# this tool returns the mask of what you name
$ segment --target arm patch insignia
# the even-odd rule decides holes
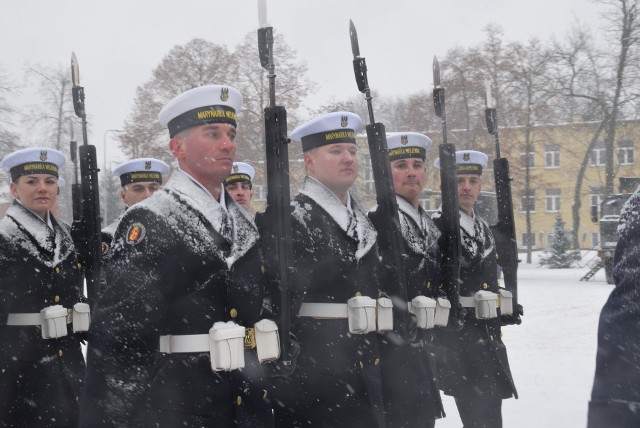
[[[141,242],[144,238],[146,233],[145,229],[143,225],[139,223],[133,223],[129,228],[127,234],[126,241],[128,244],[135,245]]]

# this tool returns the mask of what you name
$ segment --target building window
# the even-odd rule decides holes
[[[522,212],[535,212],[535,190],[530,189],[528,195],[524,195],[524,193],[521,197],[521,201],[520,210]]]
[[[606,149],[603,142],[597,142],[594,147],[591,151],[590,156],[590,166],[604,166],[606,159]]]
[[[619,165],[629,165],[634,163],[634,145],[632,141],[626,140],[621,140],[618,144],[617,152],[618,160]]]
[[[602,196],[604,193],[604,189],[601,187],[595,187],[591,186],[590,189],[590,196],[589,194],[590,202],[590,206],[597,206],[599,210],[602,202]]]
[[[375,196],[376,192],[372,166],[370,156],[367,154],[362,156],[360,163],[362,174],[361,176],[365,193],[368,196]]]
[[[545,168],[560,168],[560,155],[559,146],[556,144],[545,145]]]
[[[528,247],[530,243],[532,248],[536,248],[536,237],[535,233],[529,233],[531,234],[526,233],[522,233],[522,247]]]
[[[546,189],[545,202],[545,208],[547,212],[556,212],[560,211],[561,205],[561,189],[555,188]]]
[[[267,190],[265,185],[256,185],[254,184],[252,188],[253,192],[253,199],[257,201],[266,201]]]
[[[533,151],[526,152],[526,149],[523,149],[520,154],[521,162],[521,168],[524,168],[523,169],[527,167],[531,168],[535,167],[535,152]]]
[[[419,205],[426,211],[431,211],[431,202],[430,198],[420,198],[419,201]]]

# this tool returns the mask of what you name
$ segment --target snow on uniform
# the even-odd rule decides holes
[[[379,402],[381,391],[375,389],[371,395],[366,382],[379,383],[380,377],[376,333],[350,334],[347,319],[321,319],[298,316],[302,302],[325,303],[346,303],[348,299],[357,295],[378,297],[376,273],[378,259],[375,230],[358,204],[351,198],[351,205],[357,219],[357,229],[348,231],[349,215],[346,208],[334,194],[313,178],[307,177],[299,194],[294,198],[292,222],[294,272],[290,280],[292,291],[291,296],[292,332],[299,341],[301,349],[293,375],[287,379],[277,378],[274,383],[276,421],[283,426],[330,426],[373,427],[377,424],[371,402]]]
[[[438,354],[439,379],[440,387],[447,395],[457,396],[467,389],[474,389],[486,396],[492,396],[505,399],[517,394],[510,370],[505,346],[501,339],[501,324],[499,318],[482,320],[476,319],[474,310],[471,308],[466,310],[462,331],[439,330],[437,343],[443,347]],[[497,267],[495,242],[487,223],[475,214],[473,219],[461,212],[461,247],[460,296],[473,296],[476,291],[483,290],[498,293]],[[440,227],[440,211],[434,214],[434,222]]]
[[[588,428],[618,427],[623,428],[640,426],[640,360],[640,289],[639,285],[640,269],[640,194],[635,193],[624,206],[618,227],[619,237],[615,252],[613,273],[615,286],[601,312],[599,322],[595,377],[589,406]]]
[[[501,339],[501,326],[499,307],[497,311],[498,317],[486,319],[476,319],[474,308],[466,307],[464,311],[464,325],[461,330],[445,329],[438,331],[438,347],[437,358],[439,387],[448,395],[454,395],[461,418],[466,425],[472,419],[481,426],[501,426],[501,400],[513,396],[517,397],[517,393],[510,370],[505,346]],[[474,212],[472,217],[460,210],[461,261],[460,278],[460,297],[473,297],[475,293],[482,290],[498,294],[497,261],[495,241],[488,224]],[[485,153],[468,150],[456,151],[457,173],[481,175],[482,167],[486,165],[488,159]],[[433,216],[436,225],[442,230],[441,212],[437,211]],[[500,421],[477,420],[483,418],[498,417]],[[478,406],[491,406],[491,409],[475,408]],[[435,164],[439,168],[439,158]]]
[[[155,182],[161,185],[164,177],[169,173],[169,166],[163,161],[153,158],[136,158],[120,164],[113,170],[112,176],[119,179],[123,188],[129,184],[139,182]],[[103,228],[101,232],[102,248],[102,253],[104,256],[111,246],[114,234],[122,215],[120,215],[116,220]]]
[[[106,258],[107,286],[95,308],[91,332],[85,393],[81,413],[81,426],[131,426],[134,420],[148,425],[175,426],[232,426],[234,417],[234,405],[238,400],[234,393],[233,373],[212,371],[209,353],[159,353],[159,335],[206,334],[215,322],[231,320],[235,315],[250,320],[255,316],[244,312],[259,312],[263,299],[263,291],[259,282],[244,281],[261,268],[257,247],[258,235],[253,221],[225,192],[224,196],[232,226],[230,230],[225,230],[224,209],[206,190],[181,170],[176,170],[163,189],[127,210],[116,231],[113,246]],[[243,302],[238,305],[238,297],[229,297],[236,290],[242,294]]]
[[[0,401],[3,407],[0,416],[3,426],[52,427],[56,426],[65,427],[76,426],[78,409],[77,399],[80,394],[85,365],[80,345],[83,336],[79,333],[74,334],[70,325],[67,336],[54,339],[42,339],[41,327],[7,325],[8,313],[39,313],[43,308],[54,305],[61,305],[68,309],[83,300],[81,270],[70,234],[69,227],[50,216],[52,229],[36,215],[15,200],[0,223],[0,341],[2,345],[0,352]]]
[[[387,423],[391,426],[425,426],[426,422],[445,416],[439,390],[436,383],[435,358],[433,346],[433,330],[418,329],[417,341],[409,345],[394,345],[391,341],[383,339],[381,348],[383,385]],[[437,299],[441,282],[440,263],[441,255],[438,243],[440,232],[433,221],[420,206],[417,210],[402,197],[397,196],[401,229],[404,239],[406,256],[404,258],[408,302],[419,295]],[[377,224],[377,206],[368,212],[373,224]],[[383,287],[387,284],[384,280]]]

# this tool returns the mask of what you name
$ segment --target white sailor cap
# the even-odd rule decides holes
[[[161,124],[168,127],[171,137],[184,130],[199,125],[211,123],[225,123],[237,127],[236,120],[236,114],[243,105],[243,97],[237,89],[227,85],[206,85],[191,89],[181,94],[166,104],[159,114],[158,119]]]
[[[18,150],[4,157],[0,165],[0,169],[10,173],[12,181],[16,181],[21,176],[32,174],[47,174],[59,177],[59,169],[63,167],[66,161],[64,154],[59,151],[50,148],[40,147],[32,147]]]
[[[362,120],[357,114],[349,112],[333,112],[315,118],[306,122],[294,129],[290,136],[292,140],[301,141],[303,152],[325,145],[341,143],[356,143],[355,135],[362,130]]]
[[[120,178],[121,184],[123,187],[128,184],[136,182],[157,182],[162,184],[163,180],[163,175],[166,175],[169,171],[169,166],[163,161],[153,158],[138,158],[136,159],[130,160],[119,165],[114,169],[112,175]]]
[[[414,132],[403,132],[401,133],[391,133],[387,134],[387,142],[389,153],[389,157],[391,161],[408,158],[419,158],[423,160],[426,158],[426,150],[432,146],[432,142],[430,138],[423,134]]]
[[[482,173],[482,169],[488,164],[488,156],[482,152],[471,150],[462,150],[460,151],[456,151],[456,158],[457,174],[472,174],[481,175]],[[434,163],[437,168],[440,168],[440,160],[438,157]]]
[[[225,179],[225,185],[229,185],[238,182],[246,182],[250,185],[252,185],[252,180],[255,175],[255,171],[253,167],[249,164],[244,162],[234,162],[232,166],[231,174]]]

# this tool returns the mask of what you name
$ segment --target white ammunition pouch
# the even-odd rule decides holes
[[[75,333],[88,331],[90,323],[90,308],[88,303],[79,303],[74,304],[72,311],[72,318],[73,332]]]
[[[209,341],[211,365],[214,371],[229,371],[244,367],[244,349],[245,328],[232,322],[223,323],[217,321],[209,331]]]
[[[437,305],[435,300],[422,295],[420,295],[413,298],[409,304],[409,311],[417,317],[417,327],[421,329],[432,329],[434,326],[436,305]]]
[[[60,305],[54,305],[42,309],[40,313],[41,317],[41,333],[43,339],[50,339],[63,337],[67,335],[67,328],[68,310]]]
[[[390,298],[377,298],[377,311],[376,315],[377,321],[377,331],[381,333],[387,331],[393,330],[393,304]]]
[[[272,361],[278,359],[280,356],[280,343],[278,327],[274,321],[268,319],[264,319],[254,324],[257,356],[260,363]]]
[[[451,307],[451,304],[449,300],[445,298],[437,298],[436,301],[436,305],[434,319],[434,325],[441,327],[446,327],[448,323],[449,315]]]
[[[476,292],[474,297],[475,299],[475,311],[477,319],[489,319],[497,317],[497,304],[498,294],[484,290],[479,290],[481,291]]]
[[[499,290],[499,304],[501,315],[513,315],[513,297],[511,292],[505,289],[501,288]]]
[[[347,302],[347,315],[349,328],[349,332],[353,334],[364,334],[376,331],[376,313],[377,301],[371,298],[364,296],[351,297]]]

